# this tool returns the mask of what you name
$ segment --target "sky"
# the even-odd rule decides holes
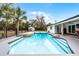
[[[18,6],[25,11],[26,11],[26,15],[28,16],[28,20],[31,19],[35,18],[37,14],[38,15],[40,16],[41,15],[45,16],[45,22],[47,23],[51,22],[50,23],[58,22],[64,20],[68,18],[79,14],[79,4],[77,3],[18,3],[20,4],[16,4],[14,5]]]

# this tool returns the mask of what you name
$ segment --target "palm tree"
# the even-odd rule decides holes
[[[12,8],[12,4],[2,4],[0,8],[2,9],[0,10],[2,13],[2,18],[6,19],[5,20],[5,24],[6,22],[4,31],[6,36],[7,38],[7,32],[8,20],[10,20],[12,18],[11,15],[12,17],[11,12]]]
[[[26,14],[26,12],[25,12],[18,7],[14,10],[15,15],[14,16],[14,17],[16,21],[16,35],[20,34],[19,33],[19,24],[21,20],[26,20],[27,19]]]
[[[14,9],[13,4],[9,3],[10,4],[5,3],[7,4],[0,4],[0,18],[3,17],[1,18],[5,19],[5,27],[4,31],[7,38],[7,27],[9,23],[9,20],[13,19],[14,22],[16,22],[16,33],[18,36],[19,30],[19,26],[20,20],[24,20],[22,19],[26,20],[28,18],[25,16],[26,12],[25,12],[18,7],[19,8],[15,8]]]

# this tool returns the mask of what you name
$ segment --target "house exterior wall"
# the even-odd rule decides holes
[[[55,28],[57,34],[58,33],[65,34],[64,33],[64,29],[66,29],[66,33],[69,33],[68,27],[70,24],[70,26],[75,25],[75,29],[76,31],[76,24],[79,24],[79,19],[75,19],[77,20],[66,22],[55,25],[56,28],[58,25],[59,29]],[[77,32],[75,31],[75,33],[70,33],[71,34],[75,34]],[[71,28],[72,28],[72,27],[71,26]],[[72,31],[72,30],[71,29],[71,31]],[[60,32],[58,32],[58,31],[59,31]]]
[[[55,33],[61,33],[61,24],[57,25],[55,25]]]
[[[49,31],[53,33],[61,33],[63,35],[64,34],[76,34],[76,29],[79,29],[79,28],[76,27],[76,24],[79,24],[79,17],[74,17],[76,18],[71,18],[68,20],[62,21],[53,25],[52,24],[52,29],[49,27],[51,27],[50,25],[47,29],[47,31]],[[70,28],[71,32],[69,32],[69,31],[69,26],[71,26],[71,30]],[[73,28],[74,29],[74,33],[73,30]],[[74,26],[75,28],[72,27]],[[78,25],[78,27],[79,27],[79,26]],[[67,33],[65,33],[65,32],[66,32]]]
[[[79,20],[75,21],[74,21],[66,23],[65,26],[67,30],[67,33],[69,33],[68,29],[68,25],[69,26],[75,25],[75,29],[76,31],[76,24],[79,24]],[[77,32],[75,32],[75,33],[76,33]]]
[[[55,25],[52,25],[47,27],[47,31],[51,33],[55,33]]]

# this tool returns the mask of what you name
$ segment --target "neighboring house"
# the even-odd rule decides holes
[[[50,27],[52,26],[53,28],[51,30],[54,31],[55,30],[55,32],[54,33],[59,33],[63,35],[63,34],[76,34],[78,30],[79,31],[79,15],[76,15],[76,16],[71,17],[62,21],[56,23],[54,25],[49,26]],[[54,27],[53,26],[54,26]]]
[[[47,27],[47,31],[51,33],[55,33],[55,25],[53,25],[55,24],[51,25]]]

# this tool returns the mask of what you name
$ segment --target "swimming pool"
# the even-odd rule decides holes
[[[19,40],[14,41],[9,43],[9,55],[22,54],[72,54],[73,52],[69,46],[66,40],[61,38],[56,38],[53,36],[47,33],[34,33],[33,35],[28,37],[26,36],[23,37],[18,39]]]

